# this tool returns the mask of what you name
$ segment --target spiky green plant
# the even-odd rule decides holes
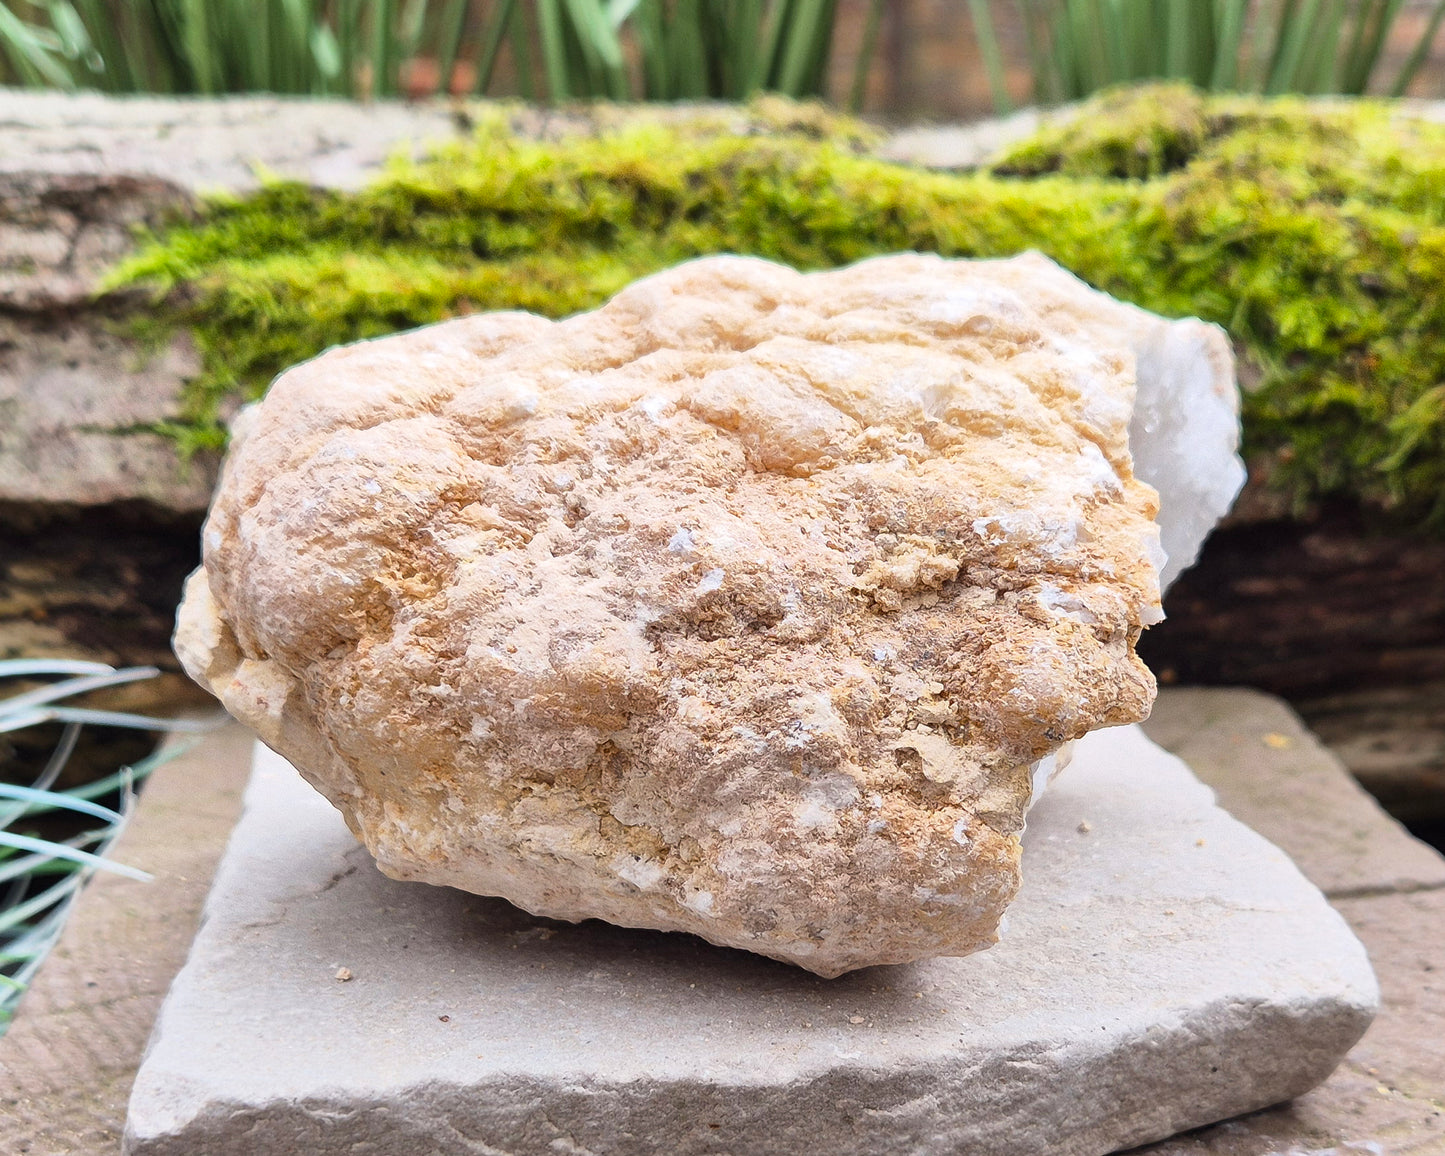
[[[148,874],[105,857],[123,828],[134,800],[134,786],[167,756],[158,753],[89,782],[57,790],[85,725],[160,731],[199,730],[207,724],[67,705],[76,696],[153,677],[159,672],[151,667],[118,670],[105,664],[74,660],[0,660],[0,680],[63,678],[0,700],[0,736],[53,722],[63,724],[59,739],[42,769],[27,785],[0,778],[0,1033],[7,1027],[15,1006],[63,928],[72,900],[94,871],[104,870],[144,880]],[[45,837],[35,823],[53,819],[59,812],[78,820],[79,829],[63,838]],[[114,807],[97,800],[114,800]]]
[[[1405,5],[1404,0],[1013,0],[1027,33],[1034,99],[1047,103],[1077,99],[1108,87],[1151,79],[1183,80],[1208,91],[1237,91],[1264,94],[1362,94],[1374,87],[1385,47]],[[1003,81],[1006,61],[985,0],[970,0],[969,9],[999,111],[1008,111],[1012,102]],[[1403,95],[1424,62],[1445,14],[1445,0],[1434,3],[1423,31],[1399,72],[1383,88],[1392,95]]]
[[[549,99],[740,99],[765,89],[802,97],[824,94],[838,0],[480,0],[0,0],[0,83],[119,92],[200,93],[259,91],[314,95],[389,96],[433,89],[489,92],[504,46],[510,54],[518,92],[529,98],[544,89]],[[871,53],[871,38],[858,64],[862,76]],[[872,24],[884,0],[872,0]]]

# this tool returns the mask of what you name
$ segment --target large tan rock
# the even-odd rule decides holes
[[[282,376],[237,439],[205,532],[205,566],[191,578],[175,644],[188,669],[336,804],[387,874],[502,896],[538,914],[686,931],[799,964],[820,974],[986,948],[1019,881],[1019,838],[1035,772],[1069,739],[1147,715],[1155,685],[1132,649],[1142,627],[1160,618],[1155,491],[1133,478],[1128,438],[1139,333],[1169,325],[1093,292],[1040,256],[973,263],[906,255],[807,276],[757,259],[702,259],[635,284],[599,311],[556,324],[527,314],[487,314],[333,351]]]

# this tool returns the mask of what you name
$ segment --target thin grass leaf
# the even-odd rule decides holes
[[[1337,46],[1342,30],[1344,0],[1319,0],[1312,7],[1310,14],[1313,27],[1310,32],[1298,36],[1301,47],[1291,75],[1288,91],[1315,94],[1332,90],[1332,74]]]
[[[53,659],[9,659],[0,661],[0,678],[16,678],[40,675],[92,675],[113,673],[116,668],[102,663],[77,660]]]
[[[59,56],[58,43],[48,44],[38,29],[22,21],[4,4],[0,4],[0,51],[15,71],[22,83],[34,87],[49,86],[68,90],[75,88],[75,80]]]
[[[195,733],[205,733],[219,725],[219,720],[167,719],[122,712],[69,707],[48,706],[38,708],[25,719],[24,726],[50,721],[75,722],[151,731],[173,731]],[[13,719],[0,720],[0,733],[6,733],[22,728]]]
[[[1390,88],[1390,95],[1397,98],[1403,96],[1430,52],[1441,25],[1445,20],[1445,0],[1439,0],[1433,8],[1425,30]]]
[[[47,15],[60,44],[61,52],[68,60],[78,62],[87,60],[95,55],[93,44],[83,21],[70,0],[49,0],[46,6]]]
[[[345,74],[344,59],[339,40],[331,27],[326,24],[318,24],[311,29],[309,40],[312,58],[315,63],[316,75],[314,90],[319,96],[336,91]]]
[[[1032,97],[1035,102],[1050,104],[1063,99],[1058,87],[1055,60],[1051,51],[1048,25],[1041,16],[1038,0],[1019,0],[1031,68],[1032,82]],[[991,51],[999,51],[995,38]]]
[[[148,873],[104,858],[98,855],[62,844],[0,830],[0,844],[20,850],[50,855],[55,858],[66,859],[88,866],[118,874],[140,881],[149,882],[153,877]]]
[[[30,899],[12,906],[0,912],[0,933],[10,932],[12,928],[22,927],[29,919],[70,898],[88,877],[83,870],[75,870],[65,875],[55,883]],[[68,856],[87,854],[67,848]],[[22,837],[4,834],[0,840],[17,839]],[[90,856],[100,863],[109,862],[96,856]],[[92,868],[93,864],[81,864]],[[45,841],[34,840],[41,844]]]
[[[615,100],[626,100],[627,90],[622,49],[616,31],[598,0],[564,0],[565,10],[571,22],[572,37],[588,64],[590,95],[606,95]]]
[[[153,678],[160,673],[157,667],[137,667],[69,679],[65,681],[14,696],[0,701],[0,713],[24,710],[28,708],[93,691]]]
[[[447,0],[438,16],[438,36],[436,54],[440,91],[444,94],[450,94],[458,55],[471,14],[472,6],[471,0]]]
[[[821,33],[831,25],[831,0],[792,0],[788,3],[780,2],[779,7],[786,17],[781,26],[780,50],[774,88],[794,98],[817,92],[817,69],[818,53],[823,43]]]
[[[1249,0],[1220,0],[1216,9],[1218,21],[1215,32],[1215,57],[1208,84],[1211,90],[1220,91],[1232,88],[1237,84]]]
[[[60,739],[41,773],[31,784],[34,789],[48,790],[60,776],[74,751],[83,728],[77,723],[69,723],[64,728]]]
[[[876,49],[883,9],[883,0],[871,0],[867,13],[859,52],[854,67],[854,76],[850,90],[848,108],[855,114],[862,113],[869,73]],[[996,37],[992,35],[992,25],[990,20],[988,41],[997,59],[1001,59],[998,49]],[[981,49],[984,42],[977,30]],[[975,20],[974,27],[978,27]]]
[[[569,82],[569,70],[559,0],[536,0],[535,11],[540,36],[543,65],[550,99],[555,103],[566,101],[573,95],[572,86]]]
[[[379,98],[394,94],[396,79],[393,68],[394,58],[394,5],[392,0],[371,0],[370,7],[371,33],[371,54],[370,95]]]
[[[1102,7],[1107,14],[1105,27],[1099,29],[1105,44],[1107,65],[1111,78],[1124,79],[1132,75],[1141,52],[1145,50],[1141,42],[1146,25],[1152,14],[1147,2],[1141,7],[1140,0],[1103,0]]]
[[[41,854],[17,855],[0,863],[0,883],[7,883],[18,879],[24,882],[50,871],[70,874],[74,869],[69,863],[57,864],[54,856],[48,853]],[[0,910],[8,909],[19,902],[19,895],[12,895],[0,906]],[[16,848],[6,848],[10,853],[15,854]]]
[[[481,51],[476,67],[475,92],[484,93],[490,85],[505,34],[516,21],[516,0],[503,0],[497,6],[486,29]]]
[[[399,12],[399,19],[393,55],[400,61],[407,61],[415,56],[422,39],[426,24],[427,8],[427,0],[406,0]]]
[[[988,0],[969,0],[969,12],[978,48],[983,59],[996,112],[1003,114],[1012,111],[1013,105],[1005,79],[1005,68],[999,43],[991,17]]]
[[[24,802],[28,804],[23,810],[23,814],[33,814],[60,809],[73,811],[112,822],[119,821],[122,817],[120,813],[89,801],[71,797],[65,793],[41,790],[0,782],[0,797]]]
[[[19,879],[23,884],[0,909],[7,909],[15,904],[23,894],[25,881],[51,874],[70,874],[79,869],[69,860],[59,861],[50,850],[21,855],[18,848],[8,847],[3,849],[8,857],[0,865],[0,883]],[[65,840],[45,840],[47,845],[56,844],[79,850],[90,848],[103,849],[114,836],[116,829],[112,827],[84,833]]]

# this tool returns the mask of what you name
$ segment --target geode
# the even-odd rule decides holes
[[[1167,322],[1099,295],[1039,255],[989,263],[903,254],[809,276],[756,259],[704,258],[635,283],[597,311],[557,323],[522,313],[482,314],[329,352],[284,374],[238,429],[181,612],[175,646],[187,669],[332,801],[387,874],[503,897],[536,914],[690,932],[831,976],[861,966],[972,952],[995,942],[1000,916],[1017,889],[1024,812],[1058,749],[1093,729],[1146,717],[1155,685],[1133,648],[1142,628],[1161,619],[1156,491],[1136,477],[1129,439],[1137,370],[1160,438],[1188,445],[1192,409],[1218,427],[1199,486],[1180,473],[1181,549],[1190,555],[1219,512],[1203,498],[1235,464],[1231,359],[1221,332],[1197,322]]]

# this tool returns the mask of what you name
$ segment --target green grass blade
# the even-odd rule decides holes
[[[98,855],[75,848],[41,839],[16,834],[6,831],[0,831],[0,845],[72,861],[82,865],[107,871],[140,881],[148,882],[153,878],[150,874],[135,868],[106,859]]]
[[[36,29],[13,14],[8,5],[0,4],[0,50],[23,84],[33,87],[54,87],[68,90],[75,88],[75,80],[54,47],[48,45]]]
[[[1223,91],[1235,88],[1239,79],[1239,65],[1243,46],[1248,0],[1220,0],[1217,10],[1218,22],[1215,33],[1215,59],[1209,82],[1209,88],[1214,91]]]
[[[116,22],[105,8],[104,0],[75,0],[72,6],[85,28],[92,44],[92,54],[83,61],[86,71],[86,83],[94,85],[104,91],[124,90],[128,73],[118,37]]]
[[[426,0],[404,0],[399,11],[399,20],[392,51],[394,58],[400,62],[412,59],[416,54],[421,43],[425,29],[428,8]]]
[[[0,700],[0,718],[12,711],[20,711],[44,704],[102,689],[106,689],[152,678],[160,673],[157,667],[136,667],[122,670],[111,670],[73,678]]]
[[[87,29],[78,12],[69,0],[48,0],[46,11],[52,28],[59,41],[62,55],[69,61],[80,63],[95,52]]]
[[[791,5],[790,0],[774,0],[763,23],[759,39],[760,47],[753,76],[750,81],[747,94],[776,86],[783,42]]]
[[[85,879],[85,872],[79,868],[65,875],[57,882],[31,898],[0,911],[0,933],[10,932],[13,928],[21,928],[30,919],[72,895]],[[0,844],[6,840],[22,838],[0,832]],[[52,846],[39,840],[33,840],[48,849]],[[73,855],[90,854],[83,852],[77,852],[67,848]],[[100,864],[109,862],[92,855]],[[52,857],[70,859],[70,856],[55,856],[52,852]],[[121,874],[135,870],[125,867]],[[80,864],[82,868],[91,864]]]
[[[476,64],[474,92],[485,93],[490,85],[506,32],[513,22],[516,0],[503,0],[494,9],[484,30],[482,45]]]
[[[594,94],[604,94],[613,100],[625,100],[628,94],[622,49],[615,30],[598,0],[564,0],[566,11],[569,15],[576,43],[587,63],[591,79],[591,87]]]
[[[1311,15],[1312,30],[1301,37],[1302,48],[1287,91],[1316,94],[1332,91],[1334,87],[1334,64],[1337,57],[1337,48],[1343,29],[1345,0],[1320,0]]]
[[[200,733],[214,728],[214,723],[182,719],[164,719],[122,712],[51,706],[43,706],[11,716],[0,717],[0,733],[8,733],[44,722],[77,722],[131,729]]]
[[[397,81],[394,66],[395,28],[395,14],[393,0],[371,0],[370,6],[371,26],[371,46],[370,55],[372,95],[379,98],[394,95]]]
[[[1170,79],[1187,79],[1191,73],[1190,64],[1192,49],[1192,24],[1189,11],[1190,0],[1168,0],[1167,12],[1166,57],[1164,76]]]
[[[862,111],[866,93],[867,82],[875,54],[882,16],[884,0],[871,0],[866,18],[848,101],[849,110],[856,114]],[[992,45],[994,53],[998,52],[996,37]],[[978,36],[976,21],[975,32]]]
[[[1013,110],[1013,104],[1007,87],[1002,50],[991,17],[988,0],[969,0],[968,9],[977,44],[984,63],[996,112],[1004,114]]]
[[[1322,0],[1305,0],[1298,6],[1291,0],[1285,7],[1280,26],[1280,36],[1277,53],[1266,89],[1267,94],[1275,95],[1296,90]]]
[[[112,822],[119,821],[122,817],[120,813],[86,800],[78,799],[61,792],[34,789],[0,782],[0,798],[11,799],[25,803],[22,813],[33,814],[56,810],[70,810]]]
[[[344,59],[338,36],[329,24],[319,23],[310,28],[309,45],[314,67],[314,79],[310,87],[313,92],[319,95],[325,95],[344,90]]]
[[[671,22],[667,29],[666,50],[670,55],[669,65],[670,85],[674,99],[702,99],[711,94],[703,4],[703,0],[676,0],[672,10]],[[755,90],[738,94],[740,98]]]
[[[549,99],[553,103],[560,103],[570,99],[573,94],[568,75],[567,54],[563,36],[562,15],[559,5],[560,0],[536,0],[535,9],[539,29],[544,70],[547,82]]]
[[[1035,103],[1050,104],[1058,102],[1061,98],[1057,74],[1057,61],[1051,49],[1048,25],[1039,8],[1040,0],[1015,0],[1015,5],[1024,28],[1032,81],[1031,98]]]
[[[1426,27],[1390,88],[1390,95],[1398,98],[1405,94],[1410,84],[1428,56],[1440,27],[1445,18],[1445,0],[1438,0],[1432,11]]]
[[[1100,24],[1097,30],[1103,49],[1102,59],[1110,83],[1117,83],[1128,79],[1131,75],[1131,31],[1134,21],[1134,14],[1130,9],[1136,6],[1132,0],[1102,0],[1098,7]]]
[[[471,0],[447,0],[438,16],[438,37],[436,51],[440,91],[448,95],[452,90],[452,80],[464,33],[468,25],[472,7]],[[489,35],[494,24],[497,30],[496,43],[500,45],[501,29],[505,27],[505,21],[493,18],[486,30]]]
[[[1397,19],[1403,0],[1359,0],[1355,10],[1350,44],[1343,56],[1340,72],[1340,91],[1358,95],[1365,93],[1377,65],[1389,31]]]
[[[533,52],[535,33],[534,25],[527,19],[526,10],[519,4],[513,7],[512,19],[508,31],[511,54],[517,74],[519,92],[525,100],[535,101],[540,87],[536,81],[537,67]]]
[[[52,659],[10,659],[0,661],[0,678],[19,678],[40,675],[101,675],[115,673],[116,668],[103,663],[74,660]]]
[[[649,100],[668,100],[672,98],[671,75],[667,65],[667,39],[662,0],[643,0],[638,10],[633,26],[637,36],[643,74],[643,96]]]

